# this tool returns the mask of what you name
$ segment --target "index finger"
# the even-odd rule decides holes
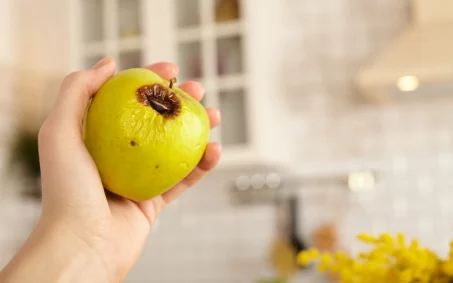
[[[160,76],[167,80],[169,80],[177,76],[178,72],[179,72],[178,67],[174,64],[166,62],[161,62],[146,66],[145,68],[150,70],[156,73]],[[201,101],[203,97],[204,92],[204,88],[201,83],[193,81],[186,81],[180,85],[180,88],[196,99],[197,101]]]
[[[150,70],[156,73],[160,76],[167,80],[169,80],[172,78],[176,77],[179,71],[176,65],[171,63],[165,62],[161,62],[153,64],[143,67]]]

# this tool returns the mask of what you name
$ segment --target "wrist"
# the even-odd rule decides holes
[[[38,225],[21,249],[0,274],[0,282],[5,283],[14,283],[18,282],[25,283],[31,282],[36,283],[46,282],[47,283],[77,283],[82,282],[105,283],[115,283],[114,274],[103,259],[98,252],[93,249],[81,239],[65,230],[63,227],[55,227],[43,229]]]

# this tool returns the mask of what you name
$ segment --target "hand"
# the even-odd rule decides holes
[[[41,127],[39,135],[39,150],[41,166],[43,209],[37,225],[27,241],[22,248],[0,275],[0,282],[44,282],[48,283],[57,282],[122,282],[138,259],[153,223],[165,207],[202,178],[217,164],[220,156],[220,145],[215,143],[209,144],[203,157],[199,164],[188,177],[169,191],[151,200],[138,203],[110,194],[104,190],[96,166],[85,147],[82,138],[82,122],[91,98],[105,81],[115,73],[116,67],[115,62],[108,57],[99,62],[90,70],[73,73],[66,77],[54,107]],[[177,76],[177,67],[168,63],[159,63],[146,67],[167,79]],[[196,82],[188,81],[179,86],[198,100],[201,100],[204,92],[203,86]],[[220,115],[217,109],[207,109],[212,129],[219,124]]]

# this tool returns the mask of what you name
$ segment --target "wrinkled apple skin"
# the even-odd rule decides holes
[[[180,100],[180,113],[175,117],[165,117],[148,105],[144,105],[137,97],[137,90],[144,85],[160,84],[168,88],[170,83],[148,69],[136,68],[122,71],[111,78],[103,85],[93,98],[88,110],[84,123],[84,142],[99,171],[102,182],[105,188],[113,193],[135,201],[144,201],[155,197],[167,191],[182,180],[197,166],[203,155],[209,140],[210,130],[209,119],[205,108],[195,99],[174,85],[171,89]]]

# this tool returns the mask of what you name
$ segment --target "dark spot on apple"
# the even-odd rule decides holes
[[[134,141],[132,141],[130,142],[131,146],[135,146],[136,144],[136,142]]]
[[[156,165],[155,168],[158,169],[159,167],[159,165]]]
[[[166,87],[160,84],[144,85],[137,89],[137,100],[145,106],[149,106],[154,109],[158,113],[166,118],[173,118],[177,117],[180,113],[181,109],[181,104],[180,100],[176,94],[171,89],[173,85],[174,81],[172,79],[170,82],[170,86]]]

